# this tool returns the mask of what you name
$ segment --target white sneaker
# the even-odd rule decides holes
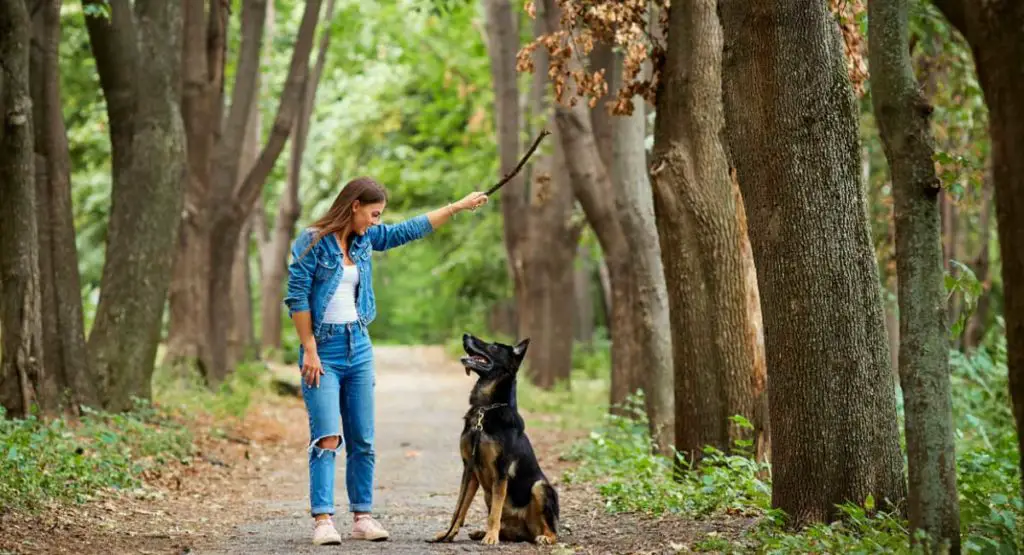
[[[340,535],[336,529],[331,518],[316,520],[314,527],[313,540],[313,545],[337,545],[341,543],[341,539]]]
[[[388,539],[389,533],[374,519],[369,514],[358,516],[353,524],[352,535],[352,539],[374,541],[383,541]]]

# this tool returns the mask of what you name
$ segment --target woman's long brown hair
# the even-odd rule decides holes
[[[380,184],[370,177],[361,176],[353,179],[346,184],[339,193],[328,211],[310,226],[314,231],[313,239],[302,255],[303,256],[325,236],[347,230],[351,223],[353,214],[352,206],[357,200],[362,204],[373,204],[387,201],[387,190]]]

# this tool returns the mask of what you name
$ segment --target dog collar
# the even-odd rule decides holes
[[[475,407],[476,414],[476,422],[472,425],[472,429],[476,431],[482,431],[483,427],[483,419],[487,411],[504,406],[508,406],[508,403],[496,403],[482,407]]]

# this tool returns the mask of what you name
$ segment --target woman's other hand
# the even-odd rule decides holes
[[[316,349],[308,349],[304,352],[302,373],[303,379],[308,386],[315,387],[319,387],[320,376],[324,374],[321,362]]]

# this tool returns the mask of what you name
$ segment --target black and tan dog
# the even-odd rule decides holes
[[[461,359],[468,376],[471,371],[478,373],[478,379],[470,395],[470,408],[466,415],[460,443],[463,472],[457,504],[448,529],[434,537],[433,542],[453,541],[462,526],[478,488],[483,490],[488,511],[487,530],[470,533],[470,538],[491,545],[504,541],[530,541],[540,544],[555,544],[557,537],[559,510],[557,493],[541,470],[525,430],[525,424],[516,407],[516,381],[518,369],[524,358],[529,340],[524,340],[515,346],[485,342],[469,334],[463,334],[463,344],[467,355]]]

